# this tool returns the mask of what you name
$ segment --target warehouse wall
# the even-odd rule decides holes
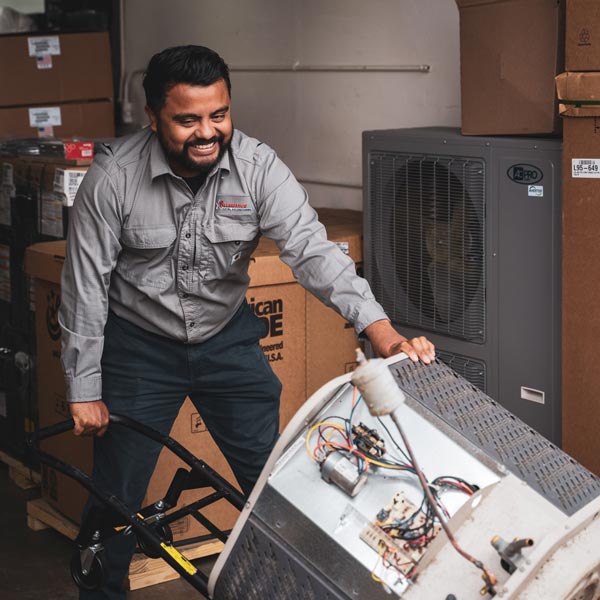
[[[126,69],[131,72],[143,68],[152,54],[167,46],[188,43],[202,44],[216,49],[231,66],[266,65],[338,65],[342,64],[375,65],[430,64],[431,73],[232,73],[233,114],[236,127],[272,145],[300,179],[305,182],[313,205],[361,209],[361,131],[366,129],[434,125],[458,125],[460,121],[459,88],[459,43],[458,12],[453,0],[328,0],[222,0],[218,2],[179,0],[127,0],[125,18]],[[141,78],[138,74],[132,81],[136,118],[143,119],[143,97],[141,93]]]

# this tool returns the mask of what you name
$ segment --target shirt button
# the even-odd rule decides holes
[[[182,269],[183,271],[187,271],[188,267],[187,265],[182,265]]]
[[[239,241],[235,241],[235,245],[238,246],[242,243]]]
[[[189,327],[192,328],[195,326],[195,321],[194,323],[193,321],[189,323]]]
[[[189,239],[190,237],[191,239],[191,232],[190,234],[189,232],[185,234],[185,237]]]

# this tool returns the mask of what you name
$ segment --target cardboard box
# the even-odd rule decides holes
[[[311,294],[306,292],[306,397],[308,398],[323,385],[335,377],[353,370],[356,366],[356,356],[355,349],[360,345],[352,325],[331,308],[327,307]],[[317,208],[320,220],[326,227],[328,238],[336,243],[341,250],[352,258],[357,266],[357,270],[361,270],[363,257],[362,250],[362,212],[347,210]]]
[[[0,137],[17,138],[41,136],[46,137],[64,137],[105,138],[114,136],[114,118],[112,101],[104,100],[66,104],[52,104],[23,106],[19,107],[0,108]]]
[[[565,47],[565,70],[570,71],[593,71],[600,70],[600,3],[596,0],[567,0]]]
[[[0,36],[0,67],[5,85],[0,86],[0,106],[9,106],[67,102],[94,99],[106,99],[114,97],[109,39],[107,31],[95,33],[75,33],[56,35],[12,35]]]
[[[25,269],[29,276],[35,278],[36,328],[39,427],[45,427],[69,418],[69,409],[66,401],[64,380],[60,363],[60,328],[58,324],[58,311],[60,304],[60,277],[65,254],[65,242],[50,242],[29,247],[26,252]],[[42,466],[42,495],[49,503],[71,519],[78,521],[86,494],[82,487],[71,479],[49,467]],[[59,458],[66,461],[87,473],[91,473],[92,459],[92,444],[90,438],[76,438],[70,432],[41,442],[41,449]]]
[[[311,296],[296,282],[291,271],[278,257],[277,246],[270,240],[263,238],[252,258],[249,270],[251,281],[247,299],[257,315],[266,321],[269,334],[259,342],[274,371],[283,383],[280,416],[280,429],[284,427],[310,394],[328,380],[346,371],[354,361],[355,335],[345,320]],[[42,310],[37,311],[39,343],[53,350],[39,355],[46,364],[40,370],[39,388],[44,388],[39,401],[46,406],[40,413],[40,427],[64,419],[64,386],[59,361],[59,346],[51,345],[45,314],[52,314],[52,297],[49,292],[59,293],[58,282],[65,247],[62,241],[35,245],[28,249],[26,271],[43,282],[36,283],[36,302],[41,302]],[[227,463],[203,424],[200,416],[190,401],[186,400],[170,434],[189,450],[231,481],[235,481]],[[43,496],[54,506],[71,519],[78,522],[87,493],[51,469],[45,469],[43,480]],[[361,214],[354,211],[325,211],[319,213],[333,239],[354,258],[362,261],[361,228]],[[164,496],[176,470],[182,463],[165,448],[161,453],[143,504],[154,502]],[[91,464],[91,441],[67,434],[59,438],[52,450],[67,460],[76,455],[89,468]],[[226,503],[221,502],[206,512],[223,529],[232,528],[238,513]],[[173,525],[175,539],[187,539],[204,535],[208,532],[190,516]],[[180,506],[204,496],[206,492],[188,491],[182,495]]]
[[[560,131],[560,121],[557,116],[554,88],[554,76],[564,70],[564,0],[456,0],[460,14],[461,98],[462,106],[462,133],[470,135],[523,134],[551,133]]]
[[[557,88],[564,120],[563,164],[562,333],[562,393],[563,447],[567,452],[596,474],[600,474],[600,402],[600,374],[595,357],[600,331],[600,313],[597,308],[600,291],[600,245],[598,238],[600,221],[600,73],[566,73],[557,78]]]

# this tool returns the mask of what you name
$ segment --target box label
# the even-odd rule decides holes
[[[335,242],[336,246],[346,255],[350,254],[349,253],[349,242]]]
[[[29,37],[28,40],[29,57],[52,56],[56,56],[61,54],[60,44],[60,40],[58,36],[48,36],[44,37]]]
[[[63,201],[61,196],[53,192],[43,192],[40,205],[40,233],[53,237],[60,238],[64,238],[63,215]]]
[[[6,163],[2,163],[1,184],[2,186],[13,187],[14,185],[14,173],[13,164],[4,162]]]
[[[41,56],[36,56],[36,64],[38,69],[43,70],[52,69],[53,65],[52,56],[50,55],[45,55]]]
[[[190,433],[194,434],[199,433],[206,432],[207,428],[202,418],[199,413],[193,412],[190,416]]]
[[[278,338],[284,335],[283,326],[283,298],[279,298],[261,301],[256,301],[252,296],[249,300],[249,305],[253,310],[255,315],[266,325],[267,331],[265,338]],[[275,343],[261,344],[261,348],[265,356],[269,362],[276,362],[284,359],[284,341],[272,340],[267,341]]]
[[[60,107],[45,107],[43,108],[29,108],[29,117],[30,127],[41,128],[58,126],[62,126],[61,111]]]
[[[533,197],[543,197],[544,195],[544,190],[543,186],[535,185],[531,185],[529,186],[528,187],[528,196]]]
[[[82,180],[86,173],[86,170],[56,169],[54,177],[53,187],[54,191],[62,197],[63,205],[68,207],[72,206],[77,192]]]
[[[600,178],[600,159],[590,159],[572,158],[572,178]]]

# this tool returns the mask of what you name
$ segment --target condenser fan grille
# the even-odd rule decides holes
[[[373,151],[369,156],[369,181],[370,223],[367,271],[374,293],[394,323],[423,329],[478,343],[485,343],[485,166],[482,160]]]

